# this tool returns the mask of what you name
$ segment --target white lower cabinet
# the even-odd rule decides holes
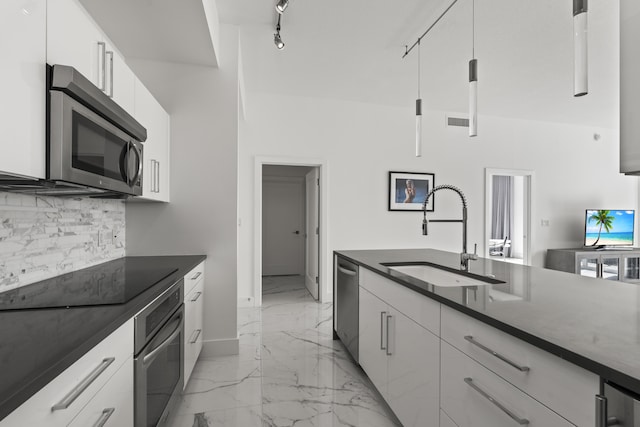
[[[574,425],[565,419],[476,362],[463,353],[443,341],[441,347],[441,407],[451,418],[457,427],[511,427],[515,425],[527,425],[531,427],[569,427]]]
[[[0,422],[0,427],[14,427],[35,426],[60,427],[69,425],[97,395],[101,395],[99,402],[106,397],[100,391],[107,386],[116,373],[122,367],[129,362],[132,370],[133,344],[133,319],[131,319],[106,338]],[[118,400],[117,394],[132,392],[128,396],[133,400],[133,373],[127,378],[118,377],[115,391],[110,385],[105,393],[109,393]],[[133,416],[125,420],[126,414],[123,423],[111,425],[121,427],[130,427],[133,423]],[[123,409],[124,414],[129,410]]]
[[[132,427],[134,418],[134,398],[133,381],[134,369],[133,360],[131,357],[109,380],[105,386],[100,390],[72,421],[68,427],[85,427],[89,426],[102,427]]]
[[[184,299],[185,307],[185,324],[184,328],[185,332],[184,353],[184,388],[186,388],[187,384],[202,348],[203,342],[203,321],[204,281],[203,277],[193,288]]]
[[[599,376],[486,324],[448,307],[443,307],[441,338],[485,367],[575,424],[581,426],[594,426],[595,422],[594,396],[599,393]]]
[[[438,337],[410,319],[397,309],[389,305],[365,289],[360,286],[360,308],[359,313],[360,335],[360,364],[383,397],[405,427],[416,426],[439,426],[439,353],[440,341]]]

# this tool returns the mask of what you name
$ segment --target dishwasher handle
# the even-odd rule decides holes
[[[338,270],[343,273],[350,276],[356,276],[357,274],[357,272],[344,267],[340,265],[338,265]]]

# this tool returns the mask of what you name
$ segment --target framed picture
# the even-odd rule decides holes
[[[389,174],[389,211],[421,211],[424,202],[427,195],[434,187],[434,174],[430,173],[396,172],[392,170]],[[434,196],[431,196],[426,207],[426,211],[434,211]]]

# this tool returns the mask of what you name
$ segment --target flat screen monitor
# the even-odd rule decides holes
[[[635,223],[634,218],[635,214],[635,210],[586,210],[585,227],[585,236],[584,243],[585,247],[632,246],[634,242],[634,227]]]

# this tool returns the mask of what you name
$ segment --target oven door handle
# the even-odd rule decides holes
[[[182,312],[179,318],[173,321],[178,324],[167,338],[153,350],[143,357],[143,367],[149,365],[158,355],[161,351],[170,345],[171,341],[182,332],[183,318]]]

